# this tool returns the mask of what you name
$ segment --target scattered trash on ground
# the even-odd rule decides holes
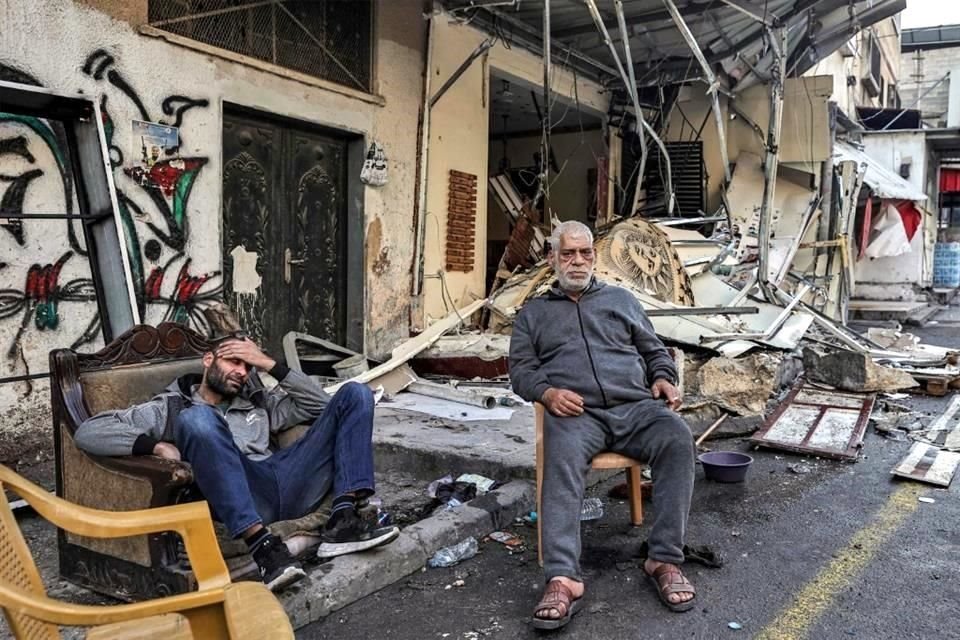
[[[932,504],[936,502],[936,500],[932,498],[924,496],[920,496],[919,498],[918,496],[918,501],[920,502]]]
[[[477,495],[482,495],[493,489],[498,483],[494,480],[478,474],[461,474],[456,480],[457,482],[470,483],[475,484]]]
[[[470,537],[454,545],[440,549],[428,560],[428,566],[435,568],[441,568],[453,566],[464,560],[470,559],[476,555],[479,549],[478,540],[474,537]]]
[[[524,540],[518,535],[508,532],[502,531],[495,531],[486,536],[491,540],[501,543],[509,549],[511,553],[515,553],[523,551],[525,548]]]
[[[591,497],[583,500],[580,518],[581,521],[587,521],[596,520],[602,518],[604,514],[604,509],[602,501],[598,498]]]

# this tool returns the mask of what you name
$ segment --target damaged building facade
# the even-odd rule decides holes
[[[205,330],[202,308],[220,298],[276,354],[287,331],[303,332],[382,360],[398,342],[493,294],[481,322],[491,335],[506,338],[515,311],[549,279],[541,260],[552,220],[580,220],[598,229],[599,272],[631,289],[652,313],[657,332],[675,344],[736,359],[758,344],[791,350],[813,325],[821,338],[866,352],[872,348],[842,328],[862,277],[859,265],[864,187],[873,183],[864,161],[841,150],[863,151],[866,136],[844,129],[860,102],[886,107],[899,82],[883,54],[882,95],[851,89],[846,77],[870,68],[869,42],[886,43],[904,1],[773,0],[764,4],[728,0],[709,4],[668,0],[512,2],[318,2],[297,10],[284,2],[184,3],[171,0],[46,0],[1,4],[0,79],[100,99],[138,310],[143,322],[178,321]],[[85,249],[75,229],[62,222],[10,218],[0,228],[0,398],[9,440],[25,451],[22,431],[47,423],[46,357],[54,347],[94,350],[102,345]],[[0,184],[4,212],[69,212],[76,197],[56,127],[0,115]],[[178,138],[168,148],[149,140],[144,123],[174,129]],[[868,42],[847,57],[851,42]]]
[[[226,300],[252,332],[278,353],[284,332],[299,329],[353,348],[382,354],[408,333],[419,114],[422,102],[426,31],[422,2],[188,3],[166,0],[45,0],[38,2],[0,2],[0,80],[40,86],[58,93],[93,96],[101,103],[138,310],[143,322],[177,321],[205,330],[202,309],[215,299]],[[51,455],[47,353],[65,346],[92,352],[104,344],[80,225],[57,220],[8,218],[0,226],[0,451],[4,460]],[[76,192],[62,130],[39,120],[0,114],[0,210],[11,215],[76,212]],[[361,179],[365,158],[374,142],[386,158],[383,186],[367,186]],[[144,134],[140,121],[175,129],[179,139],[168,147]]]

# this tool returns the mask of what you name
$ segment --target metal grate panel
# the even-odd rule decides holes
[[[675,215],[686,217],[697,217],[705,207],[705,195],[706,191],[702,140],[686,142],[665,142],[670,157],[672,182],[676,199]],[[652,200],[663,196],[664,186],[663,174],[666,170],[666,165],[662,160],[662,154],[656,145],[650,144],[651,151],[646,169],[645,185],[647,189],[648,199]]]
[[[369,0],[193,0],[149,0],[149,22],[151,26],[210,45],[364,91],[371,91],[373,6]]]

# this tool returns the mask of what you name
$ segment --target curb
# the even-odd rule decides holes
[[[403,529],[397,539],[387,546],[364,553],[341,556],[318,566],[309,567],[307,580],[278,595],[295,630],[299,629],[420,570],[436,551],[471,536],[479,539],[512,522],[514,518],[530,511],[535,502],[535,485],[529,481],[515,480],[471,501],[462,507],[435,515]]]

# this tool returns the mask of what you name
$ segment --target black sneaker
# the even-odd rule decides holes
[[[322,541],[317,553],[318,558],[325,559],[369,549],[389,543],[396,539],[399,534],[399,528],[394,526],[386,527],[377,527],[372,523],[360,517],[354,509],[347,509],[334,520],[333,525],[326,527],[321,537]]]
[[[259,568],[261,579],[271,592],[279,591],[303,579],[306,575],[299,562],[292,557],[283,541],[277,536],[270,534],[256,549],[252,555]]]

